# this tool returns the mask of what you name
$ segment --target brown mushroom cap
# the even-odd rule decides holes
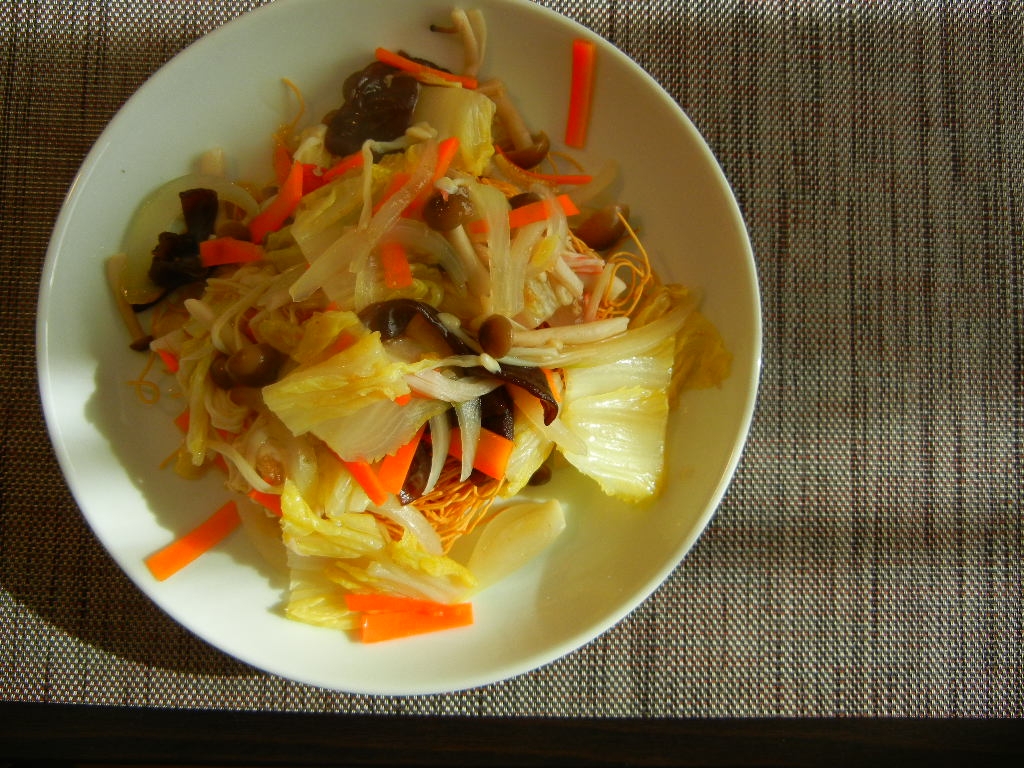
[[[510,149],[503,152],[504,156],[515,165],[524,169],[532,169],[541,163],[548,155],[550,148],[550,141],[546,133],[540,132],[532,134],[533,143],[527,147]]]
[[[512,209],[518,208],[536,202],[540,202],[541,198],[537,193],[527,191],[519,193],[509,198],[509,204]]]
[[[609,248],[621,239],[625,233],[625,225],[622,219],[629,217],[629,206],[614,203],[606,206],[593,213],[572,229],[573,233],[591,248],[598,251]]]
[[[478,332],[478,341],[483,351],[495,359],[501,358],[508,354],[512,346],[513,340],[513,327],[509,319],[503,315],[493,314],[482,323]]]
[[[474,214],[473,207],[468,195],[461,191],[445,194],[437,191],[429,197],[424,205],[422,213],[425,223],[434,230],[442,232],[447,232],[455,229],[471,219]]]
[[[284,357],[278,350],[266,343],[245,345],[228,357],[225,366],[225,371],[236,384],[252,387],[260,387],[273,383],[276,379]]]
[[[231,389],[235,384],[234,377],[227,371],[227,364],[228,356],[221,354],[216,354],[212,360],[209,369],[210,376],[214,384],[221,389]]]

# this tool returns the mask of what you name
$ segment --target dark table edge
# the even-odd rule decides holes
[[[1024,754],[1024,721],[1010,719],[790,718],[712,719],[586,718],[522,718],[402,715],[386,716],[144,708],[11,702],[0,702],[0,768],[31,766],[169,765],[192,766],[420,765],[840,765],[898,764],[959,765]]]

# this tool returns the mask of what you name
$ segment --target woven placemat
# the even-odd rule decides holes
[[[1024,156],[1024,5],[1014,0],[948,0],[939,4],[855,0],[548,0],[544,2],[610,39],[664,85],[703,132],[736,190],[755,248],[763,296],[765,347],[760,400],[744,459],[718,514],[690,556],[661,589],[621,624],[577,652],[532,673],[493,686],[449,695],[393,699],[339,694],[274,678],[232,660],[175,625],[125,578],[88,530],[62,479],[48,442],[36,389],[33,323],[45,247],[64,194],[87,150],[120,105],[156,68],[194,39],[260,3],[229,0],[184,3],[8,0],[0,4],[0,452],[0,698],[11,700],[179,707],[391,713],[603,716],[731,716],[778,715],[1022,716],[1024,633],[1021,501],[1024,416],[1024,262],[1021,251]]]

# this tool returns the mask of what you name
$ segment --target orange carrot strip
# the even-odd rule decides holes
[[[253,489],[248,493],[248,497],[278,517],[283,516],[282,507],[281,496],[277,494],[268,493]]]
[[[434,183],[445,176],[459,150],[459,140],[457,136],[452,136],[441,141],[438,146],[437,164],[432,179]]]
[[[413,276],[406,252],[403,246],[397,242],[386,242],[381,247],[381,264],[383,268],[385,284],[388,288],[395,289],[405,288],[413,285]]]
[[[509,224],[511,229],[546,220],[551,216],[550,200],[541,200],[509,210]],[[557,196],[556,200],[565,214],[571,217],[579,212],[574,203],[568,195],[563,194]]]
[[[290,170],[292,161],[292,156],[284,144],[279,143],[275,145],[273,157],[273,165],[275,176],[279,185],[284,183]]]
[[[421,218],[423,208],[427,201],[434,192],[434,184],[440,179],[446,175],[459,149],[459,139],[455,135],[441,141],[438,146],[437,161],[431,182],[418,194],[416,198],[406,209],[402,215],[408,218]]]
[[[223,505],[201,524],[167,546],[145,559],[145,563],[155,578],[160,581],[165,580],[185,567],[226,538],[241,523],[236,504],[233,500]]]
[[[509,210],[509,223],[511,229],[543,221],[551,216],[550,200],[541,200]],[[557,195],[556,200],[566,215],[571,216],[580,212],[568,194]],[[466,228],[471,234],[486,234],[489,230],[486,219],[478,219],[467,223]]]
[[[347,608],[352,611],[362,612],[401,611],[440,614],[450,613],[453,609],[454,605],[416,598],[378,593],[347,593],[344,598]]]
[[[406,393],[406,394],[395,397],[393,402],[397,404],[402,406],[407,405],[412,401],[412,393]]]
[[[362,168],[364,161],[364,157],[362,151],[357,151],[343,158],[330,168],[323,172],[321,177],[325,183],[330,181],[342,175],[348,171],[358,168]]]
[[[451,610],[442,614],[413,611],[384,611],[363,613],[360,625],[360,639],[365,643],[378,642],[471,625],[473,621],[472,603],[461,603],[450,606]]]
[[[517,172],[535,180],[549,182],[553,184],[578,185],[590,183],[593,179],[593,175],[578,173],[580,174],[541,173],[516,166]],[[497,153],[508,159],[506,153],[499,147],[495,144],[495,149]]]
[[[181,366],[177,357],[167,350],[160,349],[156,352],[161,359],[166,369],[170,373],[176,373]]]
[[[476,452],[473,464],[474,468],[495,479],[502,480],[505,476],[508,463],[514,447],[514,443],[503,436],[485,428],[481,428]],[[461,459],[462,452],[461,431],[457,428],[452,430],[449,451],[451,455],[457,459]]]
[[[264,258],[264,252],[261,246],[255,243],[230,237],[220,237],[201,242],[199,248],[201,261],[205,266],[210,267],[231,264],[259,261]]]
[[[572,46],[572,64],[570,94],[566,127],[565,142],[569,147],[581,148],[585,145],[590,118],[596,63],[596,45],[589,40],[575,39]]]
[[[302,196],[306,195],[322,186],[326,183],[321,172],[319,172],[319,166],[312,163],[302,163]]]
[[[388,492],[383,486],[374,468],[365,461],[344,461],[344,465],[367,494],[371,501],[378,505],[382,504],[387,500]]]
[[[184,433],[188,432],[190,421],[190,413],[188,408],[186,408],[174,419],[174,424]]]
[[[375,51],[375,57],[379,61],[406,72],[421,80],[440,79],[455,83],[460,83],[465,87],[474,89],[478,86],[475,78],[458,75],[420,63],[394,52],[378,46]]]
[[[347,332],[343,331],[338,335],[334,341],[329,347],[330,356],[341,352],[355,344],[357,340],[355,336]]]
[[[378,467],[377,476],[383,488],[389,493],[398,494],[404,485],[412,462],[423,435],[425,427],[421,427],[410,441],[398,449],[395,453],[385,456]]]
[[[562,400],[561,376],[553,369],[541,367],[540,370],[544,374],[551,392],[556,402],[560,404]]]
[[[301,163],[293,162],[287,177],[280,187],[277,195],[267,207],[254,216],[249,225],[250,232],[254,243],[262,243],[266,235],[281,228],[289,216],[291,216],[301,199],[303,191],[303,169]]]

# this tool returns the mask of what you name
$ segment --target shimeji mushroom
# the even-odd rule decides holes
[[[486,290],[488,283],[488,276],[464,227],[474,216],[474,211],[468,196],[462,188],[456,188],[452,190],[436,190],[427,201],[423,208],[423,217],[426,224],[443,235],[448,241],[465,270],[468,284],[471,290],[479,294]]]
[[[577,345],[603,341],[625,332],[629,323],[629,317],[614,317],[583,323],[532,329],[522,327],[503,315],[490,315],[482,324],[478,332],[478,340],[483,350],[498,360],[508,356],[517,348],[531,348],[550,347],[556,349],[566,345]]]

